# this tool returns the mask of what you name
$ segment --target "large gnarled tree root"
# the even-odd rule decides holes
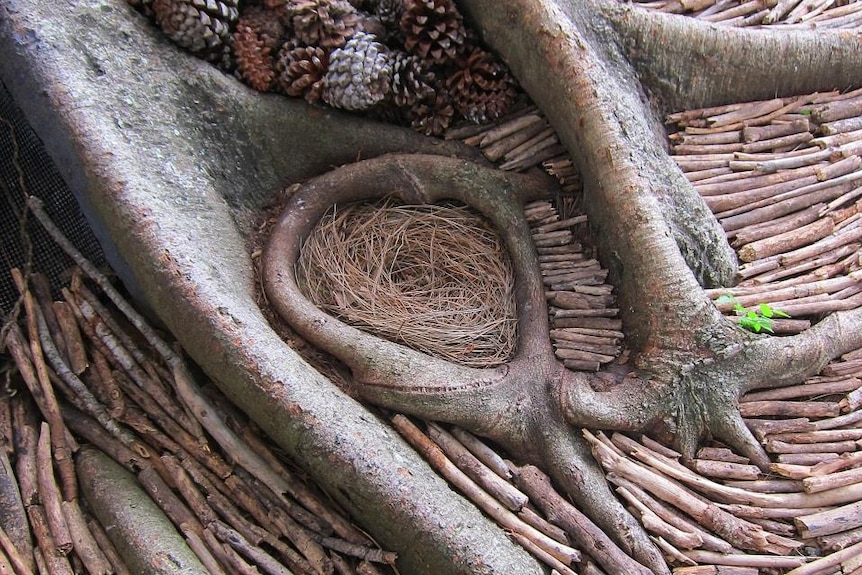
[[[429,419],[451,422],[493,439],[521,460],[542,465],[588,514],[625,550],[655,572],[667,572],[664,560],[639,526],[612,495],[577,428],[635,431],[662,429],[672,432],[686,455],[691,456],[702,438],[710,434],[739,449],[763,468],[769,459],[741,420],[737,406],[739,395],[757,385],[784,385],[797,382],[816,372],[831,358],[862,345],[862,311],[839,314],[804,334],[781,340],[750,335],[713,310],[692,327],[688,337],[700,355],[682,354],[673,345],[664,350],[659,339],[636,351],[634,373],[571,373],[555,358],[549,341],[547,315],[537,258],[522,211],[522,202],[550,192],[548,180],[535,176],[518,176],[443,157],[396,155],[351,164],[308,182],[293,196],[271,236],[264,259],[264,285],[273,307],[304,337],[341,360],[353,371],[355,391],[369,402]],[[459,366],[366,334],[324,313],[309,302],[297,287],[293,271],[302,243],[324,212],[334,204],[373,199],[392,194],[409,204],[455,199],[474,207],[496,225],[515,267],[515,293],[518,301],[519,345],[514,359],[495,369],[476,369]],[[594,378],[617,380],[608,392],[593,391]]]

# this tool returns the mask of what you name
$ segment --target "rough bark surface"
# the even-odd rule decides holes
[[[523,183],[502,184],[472,167],[420,156],[385,158],[345,167],[306,184],[288,205],[266,251],[264,281],[272,304],[300,333],[350,366],[359,395],[372,402],[427,418],[450,421],[496,440],[518,457],[548,466],[555,480],[632,555],[656,572],[667,570],[660,555],[608,491],[576,429],[583,427],[657,433],[675,443],[690,458],[702,439],[710,435],[733,446],[766,471],[770,459],[746,427],[736,407],[741,394],[754,387],[790,384],[819,371],[829,360],[862,344],[862,310],[836,314],[816,327],[794,338],[770,339],[751,335],[722,317],[701,288],[730,284],[737,260],[712,214],[666,153],[645,89],[662,82],[639,83],[654,55],[660,62],[653,74],[691,70],[691,53],[665,56],[658,42],[637,56],[644,61],[631,64],[632,46],[625,43],[635,11],[600,2],[578,3],[526,0],[498,8],[482,0],[464,2],[476,23],[545,111],[581,170],[587,208],[603,256],[615,279],[634,370],[617,374],[617,383],[610,392],[593,392],[592,375],[568,373],[554,358],[547,341],[538,265],[519,209],[519,192],[507,189]],[[454,196],[485,213],[503,235],[516,269],[516,293],[519,303],[520,346],[514,359],[496,370],[467,370],[364,334],[313,308],[296,286],[292,270],[303,238],[329,205],[385,195],[398,194],[407,202],[430,202]],[[851,37],[761,34],[736,35],[734,49],[722,49],[721,57],[752,62],[752,55],[787,50],[794,69],[823,66],[823,51],[846,50],[850,59],[832,68],[833,82],[858,71],[862,61]],[[769,75],[752,95],[798,88],[800,82],[784,73]],[[695,52],[716,41],[717,35],[697,25],[690,28]],[[673,104],[703,101],[702,86],[692,81],[682,87],[687,96]],[[643,29],[658,24],[643,16]],[[486,188],[499,188],[490,203]]]
[[[208,571],[194,553],[174,526],[138,483],[135,476],[101,452],[94,449],[84,449],[78,454],[76,463],[84,496],[102,524],[110,527],[107,533],[131,569],[136,573],[151,575],[206,575]]]
[[[466,0],[460,3],[489,43],[500,52],[531,96],[547,114],[581,171],[596,239],[617,284],[632,360],[627,372],[594,375],[566,371],[553,357],[536,261],[519,204],[546,186],[540,179],[502,175],[474,164],[426,154],[471,155],[456,145],[431,143],[408,133],[251,92],[165,43],[122,3],[92,0],[61,11],[45,0],[13,0],[0,7],[0,75],[64,169],[104,241],[116,244],[115,262],[129,284],[134,285],[191,354],[252,418],[387,547],[398,551],[404,573],[539,573],[539,566],[445,484],[387,428],[282,343],[257,306],[245,221],[282,183],[300,181],[344,163],[389,152],[423,152],[360,162],[309,182],[273,237],[266,268],[270,299],[303,335],[338,357],[353,370],[357,392],[367,400],[429,418],[454,422],[503,443],[514,456],[541,466],[626,551],[657,573],[668,572],[662,557],[640,527],[611,494],[578,429],[584,427],[633,431],[659,426],[678,438],[689,456],[702,437],[711,433],[763,465],[767,457],[742,423],[735,403],[751,387],[787,385],[818,371],[827,360],[862,345],[862,311],[836,313],[802,335],[775,340],[745,333],[721,316],[700,288],[730,282],[736,260],[706,207],[664,152],[654,101],[660,110],[858,85],[862,72],[862,54],[855,34],[737,32],[649,13],[611,1],[513,0],[505,4]],[[399,185],[413,202],[457,196],[495,220],[517,265],[521,339],[515,360],[496,370],[474,370],[451,365],[360,333],[320,313],[293,291],[290,261],[303,234],[330,203],[360,198],[383,181]],[[595,377],[616,380],[612,391],[595,392]],[[740,89],[736,74],[760,78]]]
[[[477,157],[471,149],[418,136],[412,132],[317,109],[279,97],[262,97],[203,62],[178,50],[122,1],[97,0],[59,11],[53,2],[17,0],[0,4],[0,77],[37,131],[112,256],[112,265],[129,288],[150,306],[185,349],[264,430],[386,548],[397,550],[402,571],[416,574],[542,573],[540,565],[481,513],[453,491],[398,435],[307,364],[280,339],[261,313],[248,247],[249,219],[286,184],[363,157],[404,150]]]

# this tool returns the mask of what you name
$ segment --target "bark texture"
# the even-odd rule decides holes
[[[730,282],[737,262],[706,206],[665,153],[657,110],[857,85],[862,75],[862,53],[855,35],[739,32],[658,15],[609,1],[513,0],[504,4],[467,0],[460,3],[551,121],[581,170],[595,237],[617,284],[632,360],[626,371],[593,375],[566,371],[552,354],[536,259],[519,204],[546,189],[541,179],[501,175],[476,164],[427,155],[472,155],[457,146],[429,142],[406,132],[250,92],[149,34],[146,24],[123,5],[91,0],[64,11],[43,0],[15,0],[0,7],[0,73],[62,167],[104,240],[116,245],[115,263],[192,355],[233,400],[387,547],[398,551],[404,573],[539,573],[542,568],[447,486],[393,433],[280,341],[257,306],[245,221],[282,183],[299,181],[345,163],[390,152],[423,152],[420,156],[383,157],[336,170],[306,184],[274,234],[267,254],[266,279],[270,299],[303,336],[340,358],[354,373],[356,392],[367,400],[428,418],[454,422],[503,443],[514,456],[541,466],[625,551],[656,573],[668,572],[664,560],[637,523],[613,497],[578,428],[636,431],[660,425],[690,456],[703,435],[713,434],[764,465],[765,453],[743,425],[735,404],[741,393],[755,386],[777,386],[800,381],[838,354],[862,346],[862,311],[841,312],[794,338],[770,339],[745,333],[722,317],[700,288]],[[303,235],[331,203],[365,197],[383,181],[398,186],[412,202],[457,196],[489,216],[504,235],[516,268],[522,338],[515,359],[495,370],[466,370],[360,333],[320,313],[295,292],[290,266]],[[615,383],[611,391],[595,392],[596,378]],[[740,89],[737,73],[761,79]],[[705,65],[714,65],[715,74],[701,74]],[[762,74],[764,54],[772,66]]]
[[[133,572],[143,575],[207,575],[207,570],[170,521],[139,485],[135,476],[101,452],[93,449],[83,449],[77,456],[77,467],[83,493],[90,507],[106,530],[109,536]]]
[[[690,26],[691,47],[678,32],[673,41],[687,50],[665,55],[662,43],[642,41],[631,27],[646,30],[666,22],[671,30],[682,29],[682,19],[653,19],[637,9],[604,2],[515,1],[501,8],[484,0],[465,0],[470,16],[502,55],[536,102],[544,109],[581,170],[591,223],[605,262],[615,278],[634,370],[597,376],[567,372],[550,354],[536,264],[525,223],[518,215],[519,193],[507,190],[524,184],[511,176],[491,203],[483,191],[493,178],[467,165],[420,157],[389,157],[342,168],[306,184],[287,208],[267,247],[264,281],[272,304],[305,336],[346,363],[352,370],[358,394],[372,402],[431,419],[450,421],[496,440],[519,457],[548,466],[554,479],[633,556],[656,572],[667,570],[658,552],[608,493],[576,428],[585,427],[631,431],[655,430],[691,458],[703,437],[713,436],[738,449],[765,470],[770,460],[739,417],[738,397],[750,388],[799,382],[839,354],[862,346],[862,311],[840,313],[802,335],[780,340],[755,336],[724,319],[701,288],[731,283],[737,260],[712,214],[666,153],[650,97],[662,94],[663,80],[691,77],[667,106],[702,102],[704,85],[721,94],[721,81],[695,81],[700,63],[693,55],[720,37],[714,27]],[[314,308],[296,287],[292,267],[303,238],[329,205],[388,193],[400,194],[408,202],[457,197],[483,212],[499,229],[514,261],[521,333],[517,356],[497,370],[470,370],[453,366],[360,333]],[[733,35],[740,45],[721,50],[721,57],[753,64],[753,55],[788,50],[793,65],[816,84],[827,52],[839,50],[849,59],[830,68],[839,78],[859,71],[860,57],[853,38],[842,36],[751,34]],[[782,89],[798,89],[800,84],[784,70],[767,78],[748,96],[776,89],[776,78],[783,78]],[[616,382],[609,392],[595,392],[592,384],[595,377]],[[820,55],[802,58],[808,49]]]
[[[303,103],[255,93],[206,63],[181,52],[123,2],[95,0],[79,3],[67,11],[40,0],[16,0],[0,4],[0,76],[42,139],[112,257],[112,264],[127,286],[151,308],[194,360],[296,461],[385,547],[398,551],[401,571],[420,574],[541,574],[542,567],[473,506],[453,492],[398,435],[316,371],[279,338],[261,313],[248,246],[250,213],[257,219],[261,205],[275,197],[284,185],[363,157],[404,150],[477,157],[471,149],[422,137],[410,131],[308,107]]]

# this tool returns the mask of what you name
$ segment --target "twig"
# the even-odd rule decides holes
[[[88,363],[84,342],[74,315],[66,302],[57,301],[50,304],[59,325],[60,330],[62,334],[66,353],[71,371],[75,374],[79,376],[86,370]]]
[[[218,556],[221,562],[228,566],[231,575],[260,575],[260,571],[255,567],[245,561],[235,548],[228,544],[220,542],[209,528],[204,530],[204,539],[210,549],[214,551]]]
[[[35,570],[35,566],[32,560],[32,555],[23,553],[16,546],[0,524],[0,547],[8,560],[12,569],[14,569],[14,575],[27,575],[31,573]]]
[[[52,553],[56,551],[63,555],[67,555],[73,548],[73,541],[62,510],[61,501],[62,497],[54,476],[51,452],[51,432],[48,424],[42,421],[40,433],[37,445],[36,460],[37,479],[40,499],[56,548]]]
[[[73,541],[75,553],[80,558],[90,575],[112,575],[114,571],[105,553],[101,550],[88,525],[79,505],[77,501],[63,501],[61,505],[64,517]]]
[[[808,558],[796,556],[779,556],[771,555],[767,556],[751,554],[724,554],[701,550],[685,551],[685,555],[697,563],[743,567],[790,569],[803,565],[809,562]]]
[[[620,434],[614,434],[614,442],[625,447],[625,451],[656,470],[674,479],[696,488],[701,492],[730,502],[761,506],[765,508],[796,508],[829,506],[862,499],[862,484],[844,487],[817,494],[792,493],[782,494],[775,494],[748,492],[711,481],[692,472],[683,466],[667,460],[647,448]]]
[[[550,479],[534,466],[525,466],[518,469],[515,479],[516,484],[530,496],[532,500],[548,517],[550,521],[563,527],[577,545],[611,573],[647,573],[648,571],[632,559],[624,552],[600,529],[580,511],[556,492],[551,485]]]
[[[716,536],[695,523],[675,508],[660,501],[648,494],[645,490],[635,483],[613,473],[608,476],[613,484],[623,487],[634,497],[664,522],[683,532],[696,534],[700,538],[703,548],[721,553],[729,553],[733,551],[733,546],[722,538]]]
[[[618,487],[616,491],[633,508],[632,513],[636,516],[647,531],[670,542],[677,548],[689,550],[699,547],[703,544],[703,539],[695,532],[682,530],[666,522],[646,506],[625,487]]]
[[[577,575],[574,571],[555,557],[536,544],[530,539],[517,532],[513,532],[509,535],[525,549],[544,563],[562,575]]]
[[[108,560],[115,575],[132,575],[125,562],[108,537],[100,523],[93,519],[87,519],[87,526],[89,530],[102,552]]]
[[[261,549],[251,543],[237,531],[220,522],[215,522],[208,528],[212,530],[219,539],[227,543],[241,554],[254,562],[269,575],[293,575],[290,571]]]
[[[811,562],[805,565],[788,572],[786,575],[815,575],[829,572],[829,569],[833,568],[845,560],[855,556],[862,552],[862,543],[858,543],[847,548],[833,553],[827,556]]]
[[[395,414],[392,419],[393,426],[416,448],[420,451],[429,462],[440,474],[454,485],[472,501],[504,527],[528,537],[565,564],[580,560],[580,552],[558,542],[525,523],[486,493],[474,482],[455,466],[432,441],[404,416]]]
[[[807,493],[816,493],[860,482],[862,482],[862,467],[839,472],[806,478],[802,480],[802,485]]]
[[[506,463],[498,453],[489,447],[478,438],[469,432],[458,427],[454,427],[449,431],[463,444],[485,465],[499,476],[507,481],[511,479],[512,475]]]
[[[78,402],[78,406],[95,419],[107,430],[125,444],[129,445],[135,440],[129,433],[121,428],[117,423],[105,410],[103,406],[95,397],[89,389],[64,362],[50,337],[48,331],[44,326],[41,313],[37,310],[37,320],[39,327],[39,334],[44,354],[54,371],[74,393]]]
[[[862,528],[857,528],[835,534],[818,538],[818,542],[825,550],[835,551],[843,549],[862,541]]]
[[[862,501],[857,501],[846,505],[812,514],[794,517],[794,523],[802,538],[814,538],[833,534],[862,526]]]
[[[228,575],[219,561],[219,557],[222,556],[219,552],[221,550],[214,550],[209,548],[206,541],[201,534],[190,531],[185,533],[187,543],[194,553],[201,561],[205,567],[209,575]]]
[[[43,357],[36,320],[35,304],[25,284],[20,271],[13,269],[11,273],[16,284],[24,299],[24,303],[27,314],[27,324],[32,362],[26,355],[23,336],[17,328],[11,328],[7,335],[7,345],[17,364],[20,372],[44,416],[54,431],[52,435],[52,446],[66,500],[75,499],[77,486],[72,459],[73,445],[68,444],[64,424]]]
[[[428,428],[428,435],[443,451],[446,456],[462,471],[493,497],[511,511],[517,512],[525,506],[529,501],[528,497],[509,483],[503,480],[486,467],[454,437],[437,424],[429,423]]]
[[[50,575],[73,575],[73,571],[68,559],[65,555],[58,553],[56,543],[51,533],[47,518],[43,506],[38,504],[32,504],[27,509],[27,513],[30,520],[30,524],[37,541],[39,550]]]

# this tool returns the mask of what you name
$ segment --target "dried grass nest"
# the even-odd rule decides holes
[[[364,331],[405,345],[428,354],[472,367],[488,367],[501,364],[512,357],[516,342],[516,304],[513,291],[514,273],[505,247],[491,225],[472,209],[461,204],[405,205],[389,198],[372,203],[366,202],[331,208],[321,219],[303,245],[297,265],[297,280],[301,291],[320,309]]]

